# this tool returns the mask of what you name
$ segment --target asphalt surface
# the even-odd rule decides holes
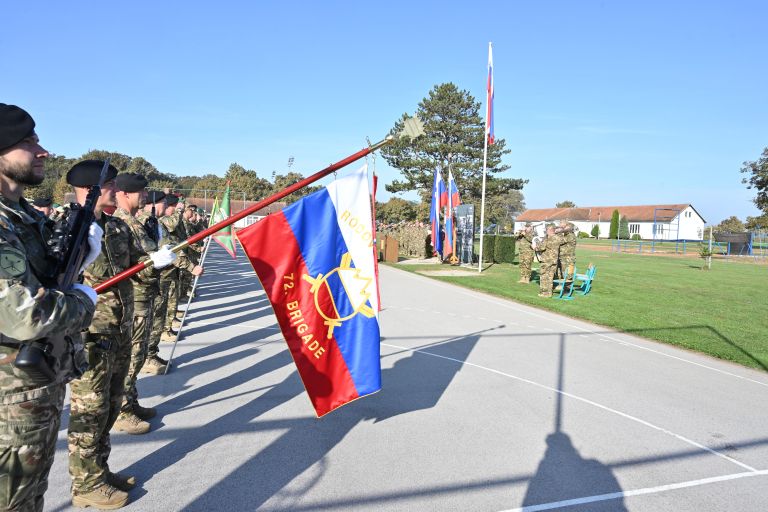
[[[278,510],[283,511],[487,511],[528,510],[629,511],[768,511],[768,374],[439,282],[396,269],[381,267],[382,392],[353,402],[321,419],[316,419],[260,284],[242,254],[235,261],[214,244],[175,354],[174,368],[167,376],[142,376],[138,384],[142,404],[159,408],[150,434],[139,436],[114,433],[110,468],[139,478],[126,511]],[[46,499],[46,510],[70,510],[65,415]],[[167,358],[172,345],[162,344],[162,353]]]

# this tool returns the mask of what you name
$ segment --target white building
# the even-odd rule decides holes
[[[614,210],[618,210],[620,217],[626,217],[629,227],[630,238],[635,234],[639,234],[640,238],[646,240],[702,240],[705,221],[691,204],[673,204],[667,205],[618,206],[535,209],[528,209],[516,218],[515,231],[522,229],[526,223],[542,223],[536,228],[538,233],[544,235],[544,223],[557,222],[563,219],[570,221],[581,231],[591,234],[594,225],[599,225],[599,238],[608,238],[611,218]]]

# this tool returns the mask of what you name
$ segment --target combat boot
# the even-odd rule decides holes
[[[136,480],[134,476],[124,476],[118,473],[108,472],[106,478],[107,483],[112,486],[122,491],[126,492],[134,488],[136,484]]]
[[[72,505],[76,507],[92,507],[103,510],[110,510],[122,508],[128,503],[129,498],[127,492],[120,490],[106,482],[92,491],[81,494],[74,494],[72,498]]]
[[[170,331],[165,331],[161,334],[160,339],[161,342],[175,342],[177,338],[177,333],[178,332],[169,330]]]
[[[171,324],[171,329],[178,332],[178,331],[181,327],[182,323],[180,319],[176,318],[174,318]]]
[[[134,435],[139,435],[148,433],[151,427],[149,423],[141,419],[133,413],[121,413],[116,420],[113,427],[115,430],[125,432]]]
[[[525,284],[529,284],[531,280],[522,278],[518,281],[518,283]]]
[[[144,374],[155,375],[160,375],[165,373],[166,367],[157,357],[151,357],[146,360],[142,368],[140,373]]]
[[[155,408],[149,407],[144,407],[135,402],[132,408],[135,415],[141,419],[146,421],[156,416],[157,412]]]

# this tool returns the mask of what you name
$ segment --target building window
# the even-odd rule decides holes
[[[629,225],[629,229],[630,235],[633,234],[639,234],[640,230],[640,224],[636,223],[630,223]]]

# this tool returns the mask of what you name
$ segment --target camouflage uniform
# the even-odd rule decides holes
[[[575,271],[575,256],[577,240],[577,237],[575,233],[575,227],[572,223],[568,223],[562,234],[564,240],[564,244],[560,249],[558,269],[559,275],[562,278],[564,272],[567,270],[569,282],[573,279],[573,275]]]
[[[53,276],[46,275],[52,266],[46,255],[46,242],[50,237],[50,226],[23,198],[17,203],[0,196],[0,510],[43,510],[43,494],[47,488],[47,476],[53,461],[66,384],[72,377],[71,351],[73,345],[67,338],[80,344],[80,330],[86,328],[94,312],[93,302],[81,291],[73,290],[62,292],[51,289]],[[27,341],[43,339],[50,345],[55,382],[41,383],[13,366],[20,347],[19,340]]]
[[[183,252],[179,252],[173,264],[160,270],[159,294],[155,302],[153,310],[153,319],[148,348],[147,359],[158,356],[160,338],[165,329],[167,313],[169,306],[169,297],[171,293],[171,285],[178,280],[179,269],[183,268],[190,271],[195,267]],[[174,215],[160,218],[161,236],[160,246],[167,244],[175,245],[180,242],[168,228],[170,226],[175,230],[178,217]],[[142,212],[138,218],[145,223],[148,215]],[[176,303],[173,303],[174,313],[175,314]]]
[[[555,234],[548,235],[540,249],[540,295],[547,296],[552,296],[554,274],[556,269],[560,247],[563,243],[563,235]]]
[[[138,395],[136,387],[136,382],[140,371],[146,359],[152,320],[153,303],[159,292],[159,270],[154,269],[151,275],[134,280],[134,309],[132,330],[130,363],[124,384],[125,394],[120,413],[133,413],[138,404]],[[148,254],[158,250],[158,245],[148,234],[141,221],[122,208],[115,210],[114,216],[124,221],[131,231],[141,249],[140,256],[143,260]]]
[[[134,312],[133,280],[125,279],[101,294],[92,323],[85,335],[85,345],[88,358],[89,370],[79,379],[71,383],[71,412],[68,436],[69,464],[73,495],[89,493],[105,483],[109,472],[108,459],[111,449],[109,432],[118,416],[124,396],[124,385],[131,358],[131,343]],[[126,223],[118,218],[103,213],[98,221],[104,230],[102,245],[103,249],[99,256],[85,271],[85,283],[92,287],[138,263],[143,251]],[[139,280],[151,277],[153,269],[148,267],[136,275]]]
[[[517,238],[521,242],[518,244],[519,248],[520,283],[529,283],[532,271],[531,267],[534,256],[534,251],[532,247],[533,238],[535,233],[532,231],[518,233]]]

